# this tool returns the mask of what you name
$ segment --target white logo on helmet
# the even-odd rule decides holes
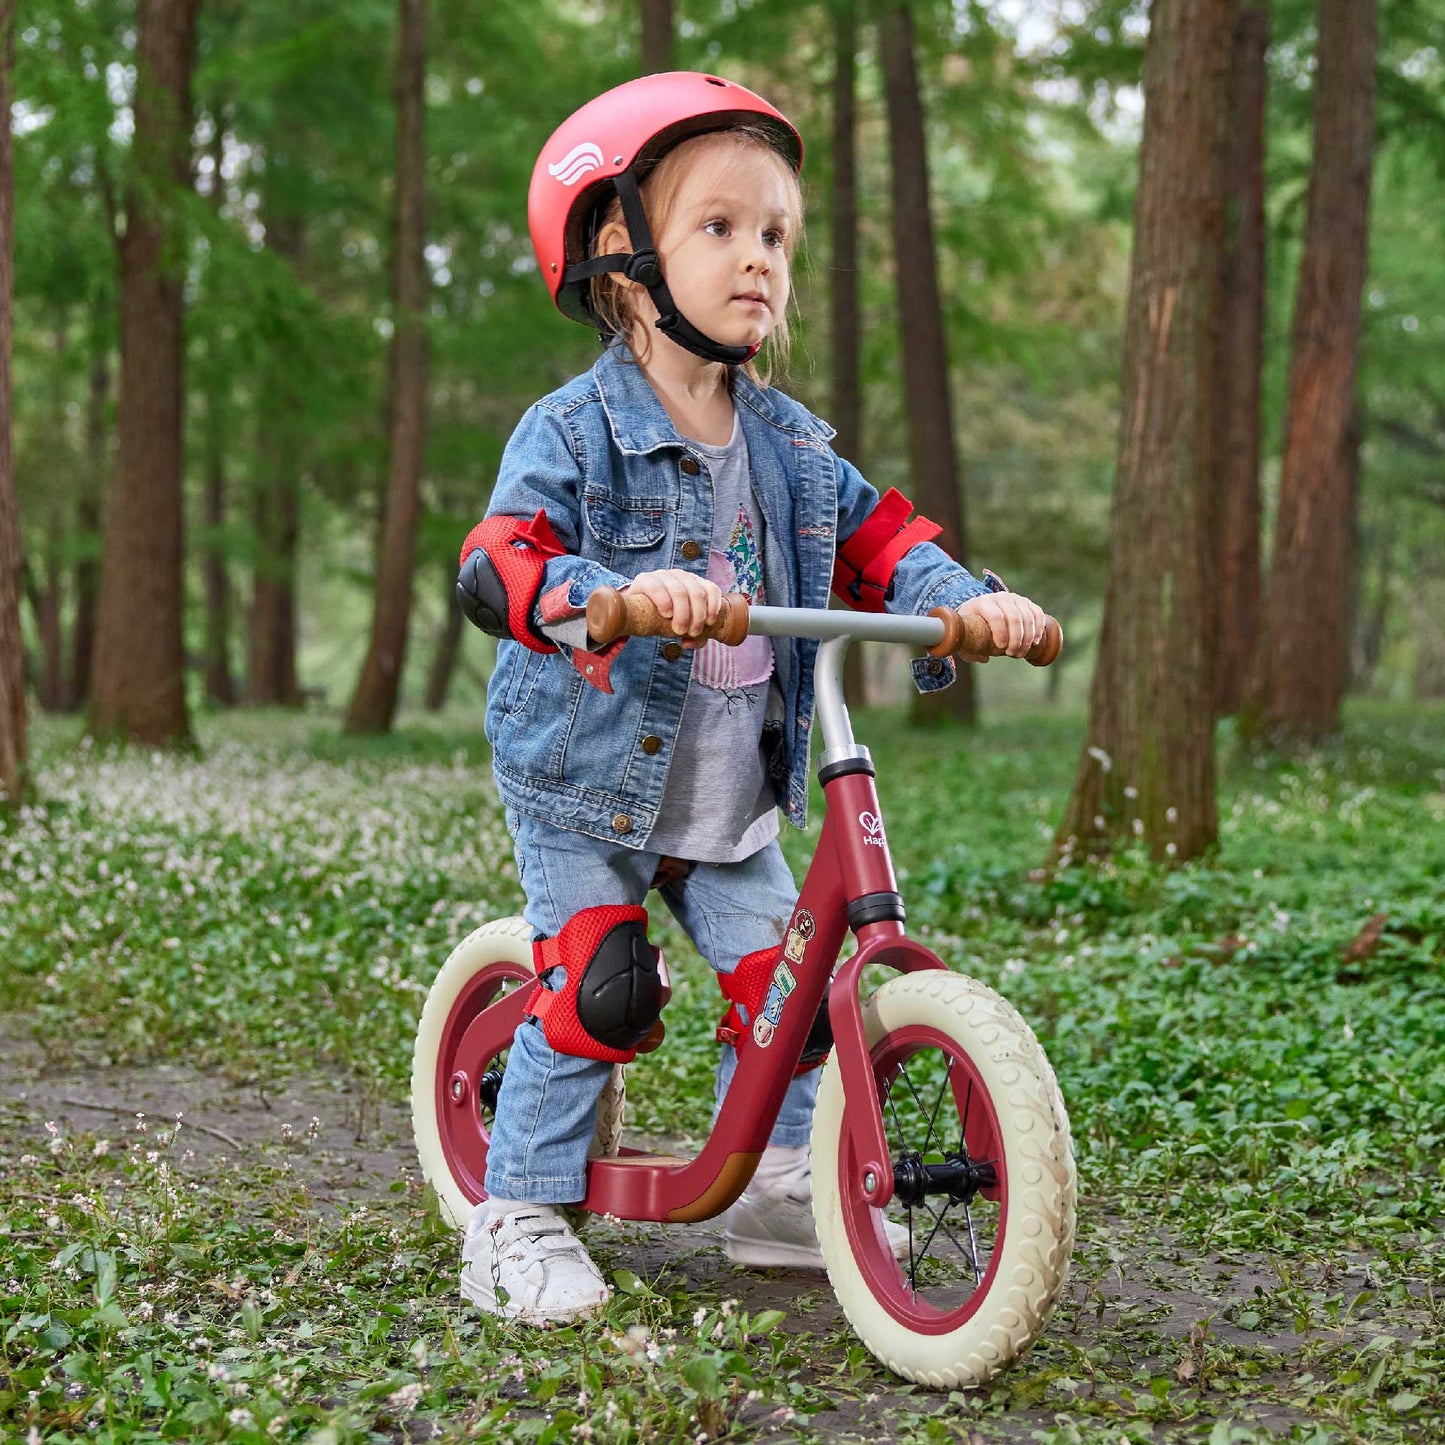
[[[595,143],[585,142],[576,146],[557,163],[548,165],[548,173],[565,186],[573,186],[590,172],[603,167],[603,155],[601,150]]]

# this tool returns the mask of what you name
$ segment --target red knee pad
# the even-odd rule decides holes
[[[743,957],[734,972],[717,974],[719,986],[730,1005],[716,1032],[718,1041],[731,1045],[741,1058],[742,1041],[750,1026],[754,1041],[764,1048],[771,1042],[783,1004],[796,987],[796,980],[788,961],[778,946],[770,946]],[[794,1075],[819,1067],[826,1059],[833,1043],[825,994]]]
[[[558,968],[566,976],[558,989],[537,988],[526,1012],[540,1021],[548,1044],[560,1053],[612,1062],[630,1063],[638,1053],[655,1048],[664,1036],[660,1013],[671,993],[664,957],[646,941],[647,913],[642,906],[604,905],[583,910],[570,918],[556,937],[534,942],[534,967],[539,976]]]

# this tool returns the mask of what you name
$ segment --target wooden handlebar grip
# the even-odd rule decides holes
[[[944,625],[944,638],[928,650],[931,656],[946,657],[956,652],[977,657],[987,657],[1003,655],[994,642],[991,628],[985,619],[974,615],[964,615],[944,606],[930,610],[928,615],[938,618]],[[1061,654],[1063,639],[1060,625],[1053,617],[1046,617],[1045,631],[1041,639],[1025,656],[1024,660],[1035,666],[1048,666]]]
[[[609,587],[600,587],[589,596],[586,609],[587,631],[599,645],[605,645],[619,637],[676,636],[670,619],[663,616],[649,598],[640,594],[624,593]],[[716,622],[705,628],[693,641],[716,639],[728,645],[737,645],[746,637],[748,625],[748,603],[740,594],[724,595]]]

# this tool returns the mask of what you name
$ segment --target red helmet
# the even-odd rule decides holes
[[[541,272],[560,311],[575,320],[595,325],[587,303],[591,277],[603,270],[622,270],[654,291],[653,280],[665,290],[637,195],[637,167],[656,161],[681,140],[745,122],[766,126],[774,145],[796,172],[801,167],[802,141],[796,129],[778,110],[746,88],[715,76],[694,72],[672,72],[648,75],[613,88],[584,105],[559,126],[538,156],[529,189],[528,214],[531,238]],[[590,221],[615,192],[621,195],[635,254],[586,264]],[[672,327],[662,325],[684,343],[689,326],[680,316]],[[675,312],[669,295],[659,309],[664,318]],[[737,360],[746,358],[720,355],[711,359]]]

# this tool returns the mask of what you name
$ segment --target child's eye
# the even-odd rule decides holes
[[[704,230],[707,234],[724,238],[729,234],[730,230],[728,222],[720,218],[715,218],[704,224]]]
[[[770,247],[778,248],[784,246],[786,239],[784,232],[776,229],[770,229],[764,233],[764,239],[766,244]]]

